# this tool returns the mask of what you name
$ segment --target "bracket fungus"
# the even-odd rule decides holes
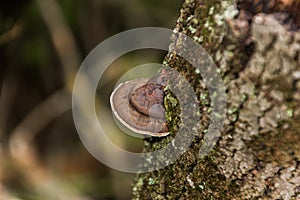
[[[169,133],[165,117],[166,112],[164,106],[164,89],[166,85],[166,71],[162,70],[159,74],[149,79],[144,79],[144,78],[132,80],[118,85],[111,94],[110,101],[113,114],[117,120],[127,128],[136,133],[144,135],[160,137],[168,135]]]

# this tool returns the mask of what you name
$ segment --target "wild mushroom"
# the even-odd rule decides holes
[[[164,88],[166,84],[165,74],[165,70],[162,70],[161,73],[156,76],[149,79],[139,79],[128,81],[124,83],[119,84],[112,93],[110,99],[111,106],[114,116],[126,127],[132,131],[139,134],[154,136],[159,137],[165,136],[169,134],[169,132],[165,118],[165,110],[163,102],[164,96]]]

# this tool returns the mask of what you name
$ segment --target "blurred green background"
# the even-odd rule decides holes
[[[122,31],[138,27],[154,26],[173,29],[182,1],[166,0],[162,1],[156,0],[52,0],[12,0],[0,2],[0,153],[0,200],[13,199],[130,199],[131,189],[131,183],[135,175],[119,172],[109,168],[102,164],[90,155],[80,141],[74,125],[72,117],[70,92],[75,75],[82,61],[94,47],[107,38]],[[108,97],[115,84],[124,73],[136,65],[152,62],[161,63],[164,52],[148,50],[131,53],[117,60],[107,71],[99,87],[98,96],[102,106],[110,116],[111,130],[120,135],[120,131],[111,118]],[[114,137],[112,140],[123,148],[137,152],[141,150],[141,141],[131,140],[125,137]]]

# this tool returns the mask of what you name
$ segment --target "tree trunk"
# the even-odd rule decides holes
[[[181,10],[174,32],[181,32],[186,34],[205,48],[219,68],[225,85],[227,102],[226,115],[221,135],[212,151],[206,157],[199,157],[199,150],[202,145],[206,145],[202,141],[210,119],[209,107],[211,103],[207,103],[200,97],[201,123],[202,125],[189,148],[177,161],[161,170],[147,173],[137,174],[133,189],[133,199],[300,199],[300,54],[299,1],[287,0],[246,1],[228,0],[186,0]],[[165,57],[165,63],[179,71],[191,82],[198,96],[206,96],[208,90],[201,87],[202,79],[188,62],[170,53]],[[177,109],[167,107],[167,113],[172,119],[168,121],[171,132],[170,136],[162,138],[151,138],[145,140],[145,151],[152,151],[165,145],[169,142],[179,123]]]

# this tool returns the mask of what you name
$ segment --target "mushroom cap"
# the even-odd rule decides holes
[[[130,95],[130,99],[129,100],[131,105],[138,111],[142,114],[148,116],[160,119],[165,119],[165,109],[163,105],[164,97],[164,90],[163,86],[160,85],[155,83],[149,83],[149,81],[148,80],[147,84],[132,91]]]
[[[110,100],[111,107],[114,115],[123,125],[132,131],[139,134],[154,136],[159,137],[165,136],[169,134],[169,131],[164,117],[165,111],[159,104],[154,103],[136,102],[139,101],[151,101],[151,99],[143,98],[137,98],[144,95],[138,95],[141,89],[140,88],[145,86],[149,80],[143,78],[129,81],[119,84],[114,90],[111,95]],[[141,111],[139,105],[147,105],[150,110],[145,110],[145,106]],[[135,98],[131,101],[132,96]],[[161,115],[159,113],[161,109]]]

